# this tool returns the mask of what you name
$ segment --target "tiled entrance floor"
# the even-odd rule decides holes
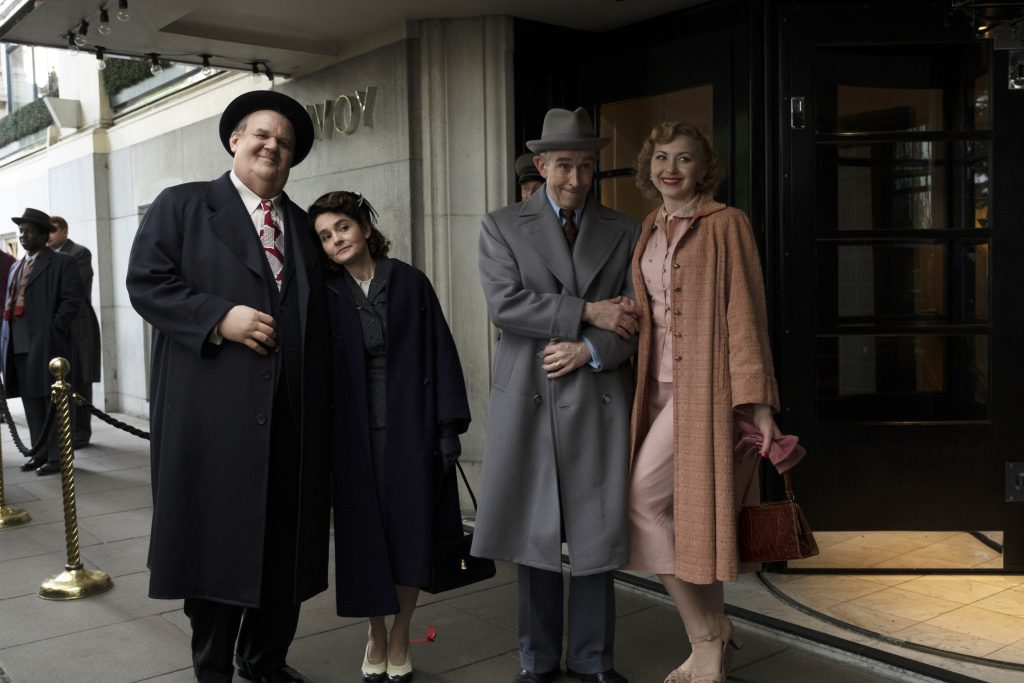
[[[913,569],[1001,568],[1002,560],[998,553],[968,534],[949,532],[816,532],[821,554],[808,560],[788,563],[791,569],[811,567],[878,568],[908,568],[905,574],[828,574],[766,573],[768,581],[791,599],[812,610],[899,642],[907,642],[960,654],[1024,665],[1024,575],[996,574],[915,574]],[[997,542],[1002,541],[997,534],[985,534]]]

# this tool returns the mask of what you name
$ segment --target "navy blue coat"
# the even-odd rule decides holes
[[[429,577],[429,555],[433,542],[455,538],[463,533],[454,470],[449,469],[439,487],[441,468],[437,448],[439,423],[451,420],[461,434],[468,426],[470,418],[464,378],[455,344],[432,286],[423,272],[394,258],[387,290],[386,422],[387,426],[386,495],[391,502],[386,518],[381,514],[371,460],[365,355],[360,320],[343,271],[328,276],[326,283],[334,372],[332,471],[334,490],[337,608],[341,616],[371,616],[398,613],[399,607],[394,585],[425,586]]]
[[[210,344],[208,335],[233,305],[242,304],[270,313],[274,305],[267,261],[250,218],[227,173],[212,182],[187,183],[163,190],[142,219],[128,264],[127,287],[133,306],[153,327],[150,409],[154,507],[149,559],[151,598],[200,598],[250,607],[260,606],[266,515],[269,495],[289,500],[289,520],[294,519],[294,557],[273,558],[294,563],[296,577],[294,592],[284,597],[299,601],[327,588],[330,501],[326,419],[329,394],[326,317],[319,250],[303,210],[285,197],[285,255],[295,270],[286,269],[284,293],[295,287],[297,330],[278,345],[276,354],[260,355],[239,343]],[[289,456],[299,479],[297,490],[283,490],[268,480],[272,419],[282,361],[297,369],[293,405],[301,437]]]

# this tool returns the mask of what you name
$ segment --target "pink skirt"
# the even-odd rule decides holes
[[[661,574],[675,574],[675,532],[673,496],[674,466],[673,383],[651,381],[646,399],[648,403],[649,429],[638,449],[632,468],[629,495],[630,541],[630,559],[624,569],[645,571]]]

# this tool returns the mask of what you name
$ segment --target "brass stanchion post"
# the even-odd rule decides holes
[[[2,463],[2,446],[0,446],[0,528],[11,527],[21,525],[31,521],[31,518],[25,510],[5,504],[4,484],[4,479]]]
[[[67,553],[67,563],[64,571],[44,581],[39,590],[39,597],[52,600],[69,600],[87,597],[104,592],[113,586],[111,579],[105,572],[83,569],[80,556],[71,437],[70,412],[68,395],[72,388],[62,379],[69,373],[70,365],[65,358],[54,358],[49,365],[49,369],[56,379],[52,386],[51,399],[56,406],[58,435],[61,456],[60,460]]]

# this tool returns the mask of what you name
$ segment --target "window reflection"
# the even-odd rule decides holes
[[[918,335],[836,335],[819,337],[817,345],[818,393],[818,410],[820,418],[835,421],[856,421],[988,419],[988,339],[986,335],[954,335],[922,334]]]

